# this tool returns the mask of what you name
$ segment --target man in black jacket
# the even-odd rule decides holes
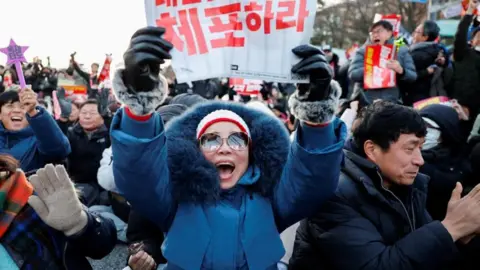
[[[465,111],[469,114],[470,118],[474,119],[479,112],[480,106],[480,28],[477,27],[472,33],[472,37],[469,45],[467,40],[469,28],[473,20],[473,11],[477,8],[478,0],[471,0],[465,15],[460,22],[455,38],[454,47],[454,69],[455,71],[453,80],[454,90],[453,97],[463,106]]]
[[[478,239],[472,239],[480,229],[480,185],[476,187],[465,197],[461,198],[462,187],[459,183],[452,194],[445,219],[441,221],[433,221],[426,210],[427,187],[428,177],[417,173],[424,162],[422,157],[421,148],[426,136],[426,125],[419,114],[410,108],[383,101],[379,101],[364,109],[360,115],[361,122],[353,132],[352,151],[346,151],[345,163],[341,173],[340,180],[335,196],[322,206],[318,213],[313,217],[303,221],[297,231],[293,255],[290,261],[290,269],[326,269],[351,270],[360,269],[367,270],[386,269],[390,270],[431,269],[466,269],[459,263],[459,250],[464,249],[468,252]],[[467,247],[459,243],[470,243]]]
[[[404,105],[409,106],[416,102],[430,97],[430,92],[432,79],[435,72],[436,68],[443,68],[446,63],[441,64],[436,62],[442,47],[434,41],[439,37],[440,29],[434,21],[426,21],[417,27],[413,33],[413,44],[409,50],[411,56],[414,62],[417,73],[417,78],[415,82],[402,83],[400,87]]]

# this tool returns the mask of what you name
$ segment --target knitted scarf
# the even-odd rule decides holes
[[[32,185],[28,182],[25,176],[22,171],[18,171],[14,173],[9,173],[1,172],[0,175],[0,240],[7,230],[14,219],[24,206],[27,204],[29,196],[33,194],[33,189]]]

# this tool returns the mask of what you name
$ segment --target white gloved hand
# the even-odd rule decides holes
[[[88,218],[76,193],[74,186],[69,177],[64,167],[60,165],[56,166],[49,164],[45,168],[39,169],[36,174],[30,177],[30,181],[34,188],[36,195],[30,196],[28,203],[37,213],[42,220],[48,225],[56,230],[64,232],[66,236],[71,236],[83,230],[88,222]]]

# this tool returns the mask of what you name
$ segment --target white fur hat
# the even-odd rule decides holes
[[[249,137],[251,137],[250,131],[247,125],[243,119],[237,114],[229,110],[217,110],[212,112],[206,116],[202,119],[197,127],[197,139],[201,137],[210,126],[216,123],[221,122],[229,122],[234,124],[238,126],[242,132],[246,132]]]

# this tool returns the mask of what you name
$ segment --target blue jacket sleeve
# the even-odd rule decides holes
[[[277,228],[281,231],[298,221],[315,213],[318,207],[333,194],[337,186],[339,177],[340,169],[343,159],[343,147],[347,133],[344,123],[336,118],[333,122],[324,127],[310,127],[303,124],[299,126],[298,130],[294,137],[286,165],[282,174],[282,177],[275,191],[274,198],[274,207],[277,223]]]
[[[97,260],[101,259],[108,255],[114,248],[117,242],[117,237],[115,225],[110,219],[106,219],[87,211],[88,223],[84,230],[75,235],[68,237],[68,243],[74,247],[78,251],[82,251],[84,256]]]
[[[53,118],[45,109],[41,107],[37,107],[38,113],[34,117],[26,116],[28,122],[34,133],[37,140],[37,144],[39,153],[49,159],[61,159],[65,158],[70,154],[71,150],[70,144],[67,138],[61,130]]]
[[[111,129],[113,160],[113,169],[115,184],[125,198],[127,199],[134,209],[147,218],[151,220],[165,232],[174,213],[174,203],[171,188],[167,156],[167,141],[165,135],[163,122],[159,114],[154,113],[150,119],[146,121],[138,121],[131,118],[121,109],[116,115],[113,120]]]
[[[354,82],[361,83],[363,84],[364,76],[364,61],[365,47],[361,47],[356,53],[351,63],[348,72],[348,78]]]
[[[402,46],[399,50],[399,57],[400,63],[404,70],[404,72],[399,78],[404,81],[413,82],[417,80],[417,74],[415,65],[413,59],[408,50],[406,47]]]

